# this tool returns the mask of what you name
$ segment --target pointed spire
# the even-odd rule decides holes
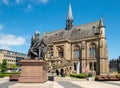
[[[68,31],[72,29],[73,25],[73,18],[72,11],[71,4],[69,4],[68,15],[66,21],[66,30]]]
[[[103,15],[102,15],[99,22],[99,27],[105,27],[104,24],[104,22]]]
[[[68,14],[67,19],[68,20],[73,20],[72,9],[71,4],[69,4]]]

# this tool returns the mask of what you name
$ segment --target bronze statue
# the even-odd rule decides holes
[[[44,60],[45,58],[45,53],[46,53],[48,48],[47,44],[42,40],[44,39],[40,37],[40,34],[37,30],[35,33],[35,37],[34,35],[31,40],[31,44],[30,48],[28,52],[28,57],[32,59],[39,59]]]

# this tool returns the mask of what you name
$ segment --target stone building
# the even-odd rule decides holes
[[[25,54],[21,53],[8,50],[0,49],[0,63],[2,63],[2,60],[5,59],[6,59],[7,63],[10,64],[14,64],[19,65],[19,61],[22,59],[24,59],[28,56]]]
[[[47,53],[46,58],[47,58],[49,63],[49,67],[50,71],[56,72],[57,74],[58,75],[63,73],[68,74],[75,73],[79,74],[80,73],[90,73],[100,75],[109,73],[108,72],[108,53],[107,49],[105,32],[105,28],[103,20],[103,17],[100,18],[100,20],[86,24],[75,26],[73,24],[74,20],[73,18],[71,4],[69,4],[68,15],[66,21],[66,28],[48,33],[44,33],[44,37],[43,35],[45,41],[49,46],[50,48],[48,52]]]

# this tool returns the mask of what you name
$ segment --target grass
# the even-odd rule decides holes
[[[120,73],[115,76],[119,76],[120,78]]]

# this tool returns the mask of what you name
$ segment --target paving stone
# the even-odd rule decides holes
[[[83,88],[83,87],[76,85],[68,81],[59,81],[57,82],[65,88]]]

